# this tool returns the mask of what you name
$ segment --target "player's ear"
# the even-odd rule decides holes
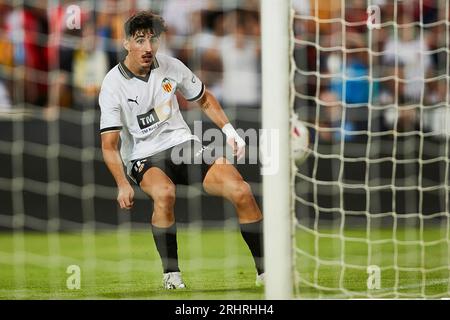
[[[123,45],[126,50],[129,51],[130,51],[130,45],[129,38],[125,38],[123,41]]]

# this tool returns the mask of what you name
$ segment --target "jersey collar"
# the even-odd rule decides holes
[[[128,80],[132,79],[134,77],[138,79],[143,81],[148,82],[149,77],[152,70],[158,68],[159,66],[159,64],[156,58],[155,56],[150,68],[150,72],[145,76],[143,77],[136,75],[128,69],[124,63],[124,60],[120,61],[118,67],[119,70],[124,77]]]

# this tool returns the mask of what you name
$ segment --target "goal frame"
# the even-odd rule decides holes
[[[277,170],[263,175],[264,243],[265,267],[265,299],[291,299],[293,292],[293,274],[292,221],[290,180],[291,168],[290,145],[290,100],[291,95],[290,74],[290,38],[289,34],[290,26],[290,0],[261,0],[262,83],[262,129],[267,132],[274,132],[278,139],[270,143],[277,143],[276,151],[270,154],[271,161],[277,165]]]

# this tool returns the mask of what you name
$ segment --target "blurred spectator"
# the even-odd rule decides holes
[[[310,16],[311,12],[311,10],[309,0],[293,0],[292,2],[292,6],[296,15],[305,16]],[[304,37],[307,32],[307,26],[309,21],[304,19],[302,19],[294,18],[294,34],[296,38],[300,38]]]
[[[52,23],[49,23],[48,53],[49,69],[52,70],[58,69],[59,65],[59,47],[61,44],[63,34],[66,28],[66,12],[67,6],[60,4],[51,5],[47,8],[47,12],[48,20]]]
[[[47,115],[49,119],[57,116],[57,112],[59,107],[68,108],[72,108],[73,105],[72,96],[73,98],[71,78],[73,54],[75,49],[78,45],[79,39],[81,35],[81,29],[88,15],[88,11],[81,6],[80,29],[67,29],[67,9],[70,4],[64,1],[58,5],[52,6],[48,8],[48,14],[52,22],[51,33],[49,41],[49,54],[52,71],[50,79],[51,87],[47,102]]]
[[[343,134],[345,138],[345,141],[351,141],[355,139],[354,135],[345,134],[348,132],[354,131],[356,127],[354,122],[347,118],[349,117],[343,118],[343,106],[341,101],[337,95],[331,91],[325,90],[319,96],[319,106],[320,110],[319,125],[319,138],[324,142],[337,142],[341,140]]]
[[[10,40],[7,35],[6,31],[0,28],[0,53],[1,51],[0,60],[0,65],[5,66],[11,67],[14,65],[13,46],[12,42]]]
[[[188,64],[189,56],[191,50],[190,43],[190,37],[202,30],[201,11],[209,9],[210,0],[198,0],[194,1],[184,0],[166,0],[162,10],[162,16],[164,19],[168,28],[167,32],[165,34],[167,47],[172,51],[172,54],[185,63]]]
[[[6,87],[2,81],[0,79],[0,112],[10,110],[12,106],[8,91]]]
[[[435,23],[438,19],[438,15],[437,0],[415,0],[414,11],[414,17],[415,21],[420,21],[421,19],[421,14],[422,16],[422,20],[424,24]],[[421,4],[423,5],[421,9]]]
[[[309,0],[292,0],[292,6],[295,11],[296,14],[306,16],[310,15],[310,5]]]
[[[226,18],[227,34],[223,39],[220,48],[223,65],[223,100],[225,107],[233,106],[240,107],[259,107],[260,101],[260,83],[259,56],[260,48],[258,35],[259,31],[259,24],[255,17],[250,13],[236,10],[227,14]]]
[[[7,81],[2,80],[10,78],[13,73],[11,67],[13,67],[13,47],[12,43],[8,38],[6,32],[3,27],[5,26],[0,25],[0,80],[0,111],[9,110],[11,107],[10,90],[8,90]]]
[[[367,13],[367,9],[368,5],[366,0],[346,0],[345,3],[345,20],[349,23],[354,24],[346,27],[346,32],[349,33],[357,32],[358,33],[364,33],[367,31],[367,27],[366,22],[368,17]]]
[[[222,102],[222,63],[220,47],[224,33],[224,28],[223,13],[219,11],[203,11],[203,15],[204,26],[200,32],[192,36],[191,43],[193,50],[193,60],[195,63],[194,72],[196,72],[208,89],[212,91],[218,100]]]
[[[48,102],[48,106],[52,109],[59,107],[65,107],[80,110],[90,110],[95,109],[97,101],[97,95],[103,79],[111,66],[107,53],[105,49],[106,44],[104,29],[101,27],[97,28],[94,12],[91,7],[82,8],[81,17],[81,28],[72,30],[65,29],[61,36],[61,40],[59,50],[59,71],[53,73],[52,82],[52,88]],[[117,51],[114,54],[114,66],[117,62]],[[96,32],[100,34],[102,36],[97,36]]]
[[[82,36],[80,45],[74,52],[72,68],[72,81],[74,89],[74,107],[78,109],[91,109],[95,108],[98,94],[100,90],[101,84],[106,74],[109,70],[109,65],[106,53],[99,47],[95,31],[95,24],[92,22],[87,22],[83,25],[82,32]]]
[[[113,0],[102,0],[95,2],[96,9],[95,14],[97,39],[99,48],[107,54],[110,68],[114,67],[118,62],[124,58],[125,54],[122,41],[124,36],[123,24],[129,16],[134,12],[130,2],[120,2]]]
[[[369,99],[369,92],[368,67],[366,61],[364,61],[363,54],[347,54],[347,60],[345,66],[345,70],[342,70],[343,66],[342,61],[336,60],[340,68],[338,76],[332,78],[330,88],[342,101],[348,104],[355,104],[368,103]],[[336,59],[334,55],[331,55],[328,62],[331,64],[336,63],[331,59]]]
[[[209,7],[209,0],[198,0],[194,1],[180,0],[167,0],[164,4],[162,15],[169,29],[168,32],[180,36],[185,36],[190,35],[199,30],[198,25],[198,20],[192,20],[192,15],[197,12],[208,9]]]
[[[391,81],[388,88],[391,98],[387,97],[386,103],[398,103],[399,109],[397,112],[391,109],[387,110],[385,117],[386,125],[393,127],[396,122],[398,131],[408,131],[418,129],[417,109],[422,102],[425,94],[425,79],[430,75],[432,65],[430,55],[424,52],[429,50],[426,40],[421,38],[415,27],[410,27],[400,26],[398,33],[398,39],[392,37],[388,39],[385,47],[384,64],[391,66],[390,74],[397,75],[400,81],[398,91],[396,91],[395,82]],[[408,24],[413,21],[410,15],[404,14],[399,20],[404,24]],[[393,99],[396,93],[398,94],[397,99]]]
[[[36,106],[45,106],[47,98],[48,56],[47,47],[48,25],[46,14],[45,7],[35,7],[34,1],[25,1],[23,7],[16,7],[6,18],[6,25],[9,36],[14,45],[14,64],[17,66],[24,66],[24,93],[23,98],[24,102]],[[15,86],[21,85],[16,82]]]
[[[396,60],[399,68],[399,75],[400,79],[405,80],[404,84],[401,88],[402,99],[414,103],[419,103],[424,90],[425,79],[431,67],[431,60],[429,55],[423,52],[429,50],[428,46],[425,41],[421,40],[415,28],[413,27],[405,27],[399,29],[399,40],[392,37],[387,41],[385,48],[384,63],[395,67]]]
[[[329,55],[327,61],[327,66],[328,72],[337,76],[331,77],[330,90],[336,94],[339,99],[348,104],[365,104],[369,103],[369,97],[370,85],[372,85],[372,99],[374,99],[378,91],[378,87],[376,82],[369,82],[369,71],[368,54],[365,49],[366,45],[361,35],[356,33],[347,33],[346,59],[345,64],[341,61],[341,55],[333,54]]]

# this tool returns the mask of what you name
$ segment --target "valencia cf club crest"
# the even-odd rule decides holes
[[[165,78],[164,79],[162,82],[162,88],[163,88],[165,92],[169,93],[171,92],[173,88],[171,83],[170,83],[169,79]]]

